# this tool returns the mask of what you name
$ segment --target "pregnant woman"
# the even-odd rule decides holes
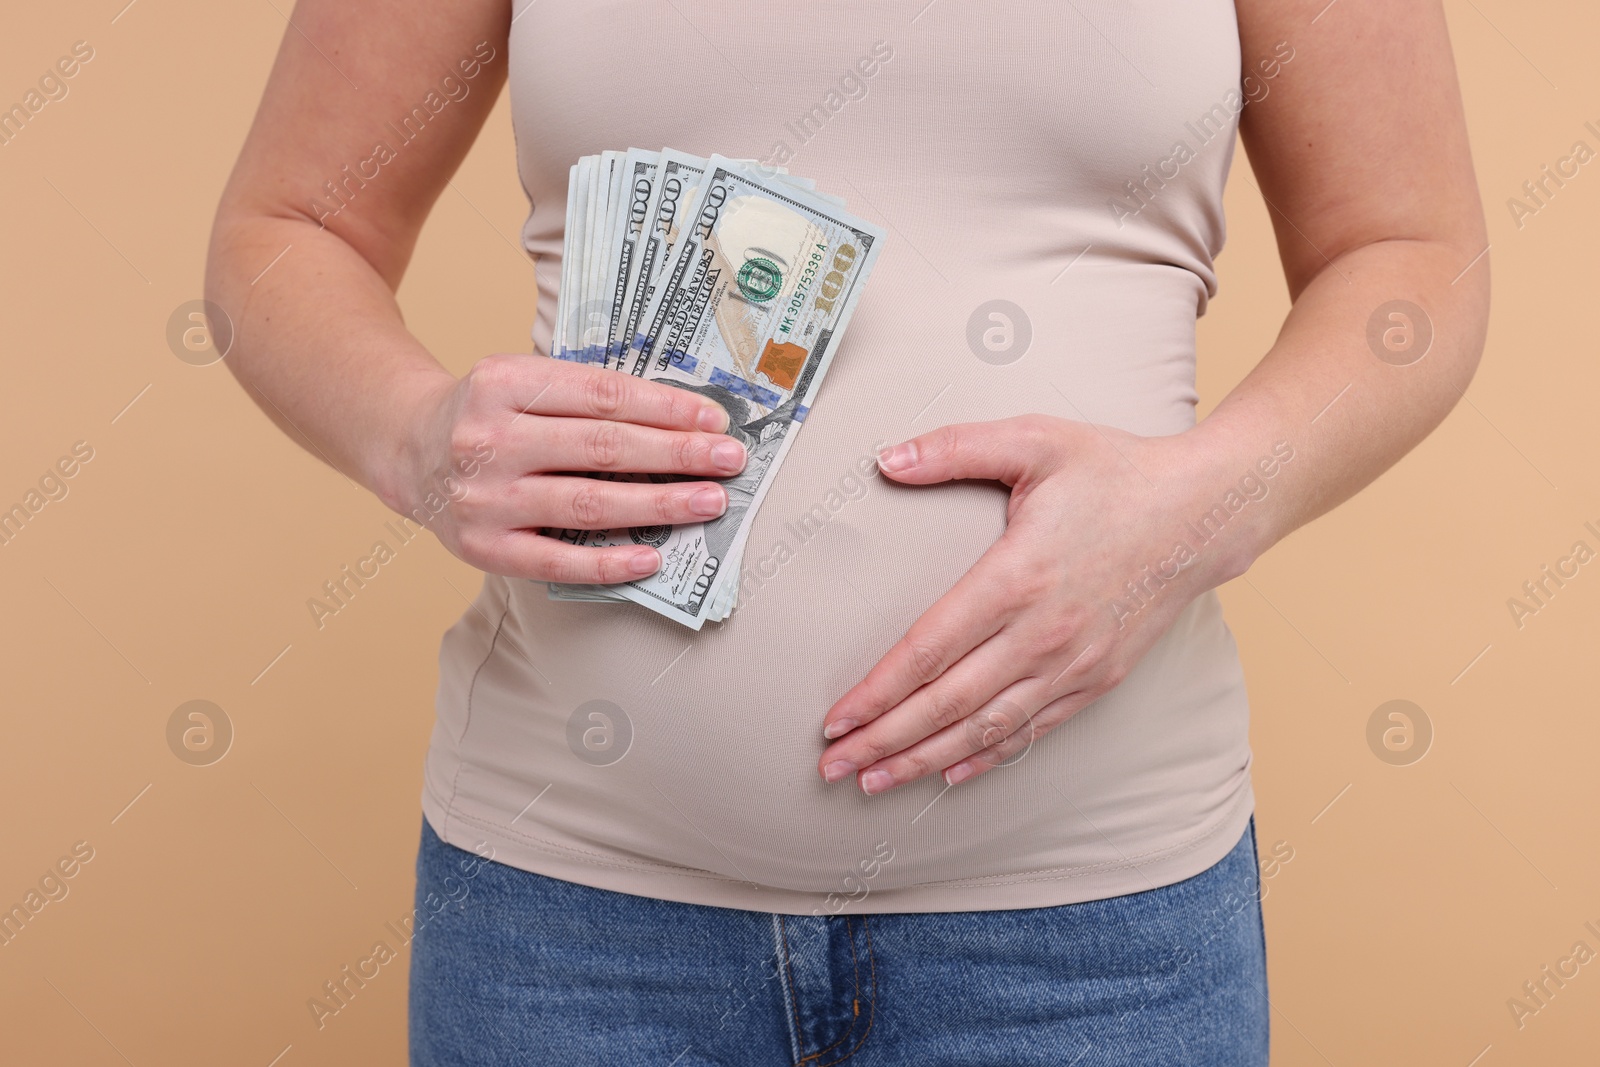
[[[828,0],[784,5],[650,0],[301,0],[215,222],[207,291],[237,322],[231,369],[271,418],[402,515],[421,514],[449,550],[486,573],[478,600],[443,637],[435,729],[424,772],[417,906],[431,917],[412,946],[411,1047],[414,1064],[1079,1064],[1265,1064],[1269,1021],[1243,676],[1215,591],[1278,540],[1374,480],[1437,425],[1467,385],[1481,352],[1489,300],[1487,246],[1444,17],[1437,2],[1254,0]],[[665,385],[549,358],[570,166],[582,155],[632,146],[751,158],[811,178],[888,233],[852,325],[748,539],[737,610],[697,633],[634,605],[551,601],[545,582],[617,584],[663,565],[649,545],[583,549],[540,532],[687,523],[719,513],[746,455],[716,403]],[[520,241],[541,266],[531,354],[485,354],[457,379],[406,329],[394,296],[427,215],[508,82],[520,177],[532,205]],[[1258,367],[1203,420],[1196,420],[1195,325],[1216,284],[1236,130],[1271,211],[1292,308]],[[684,475],[662,483],[592,480],[592,470]]]

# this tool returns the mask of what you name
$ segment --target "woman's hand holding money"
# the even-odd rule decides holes
[[[540,529],[591,530],[698,522],[722,514],[728,504],[725,489],[715,481],[679,480],[664,482],[596,479],[572,472],[629,472],[719,479],[739,472],[747,461],[744,446],[724,433],[729,419],[724,408],[691,392],[593,366],[528,355],[500,354],[481,360],[460,381],[442,376],[422,399],[409,452],[397,458],[383,498],[399,512],[432,514],[429,526],[452,553],[482,570],[515,577],[573,583],[619,583],[655,572],[661,565],[660,553],[648,545],[581,548],[540,533]]]

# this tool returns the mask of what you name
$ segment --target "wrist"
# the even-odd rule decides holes
[[[415,373],[396,383],[386,407],[386,432],[378,435],[378,445],[365,461],[365,483],[387,507],[400,514],[407,514],[420,494],[420,488],[430,482],[439,457],[448,453],[451,402],[458,380],[441,367]]]
[[[1274,518],[1286,467],[1292,467],[1297,454],[1291,442],[1255,433],[1242,433],[1209,419],[1173,437],[1174,466],[1169,475],[1179,490],[1174,515],[1181,540],[1193,552],[1195,569],[1208,590],[1244,575],[1257,558],[1276,540]]]

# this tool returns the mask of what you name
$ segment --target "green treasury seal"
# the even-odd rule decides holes
[[[736,280],[739,290],[746,299],[756,303],[764,303],[769,301],[779,293],[782,285],[782,274],[777,265],[767,258],[757,256],[747,260],[737,273]]]

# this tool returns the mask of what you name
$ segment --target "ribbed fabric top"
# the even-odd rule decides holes
[[[500,861],[575,882],[651,897],[792,914],[976,910],[1046,906],[1141,891],[1196,875],[1228,853],[1252,813],[1245,687],[1236,649],[1214,593],[1195,600],[1120,686],[1035,743],[1021,760],[948,791],[937,776],[875,797],[818,778],[822,716],[1003,533],[1007,491],[991,482],[901,487],[873,473],[876,449],[944,424],[1039,412],[1159,436],[1195,423],[1195,320],[1216,288],[1213,260],[1224,240],[1222,192],[1233,151],[1241,63],[1233,6],[1224,0],[1155,3],[841,0],[788,5],[590,1],[528,5],[511,27],[510,88],[521,176],[532,205],[523,244],[540,259],[535,348],[549,350],[569,167],[580,155],[635,146],[757,158],[811,178],[888,231],[881,258],[814,405],[751,530],[738,610],[697,634],[636,606],[551,602],[542,583],[488,576],[477,602],[443,638],[437,725],[426,764],[424,812],[441,838],[469,849],[487,841]],[[998,352],[983,346],[982,331],[999,325]]]

